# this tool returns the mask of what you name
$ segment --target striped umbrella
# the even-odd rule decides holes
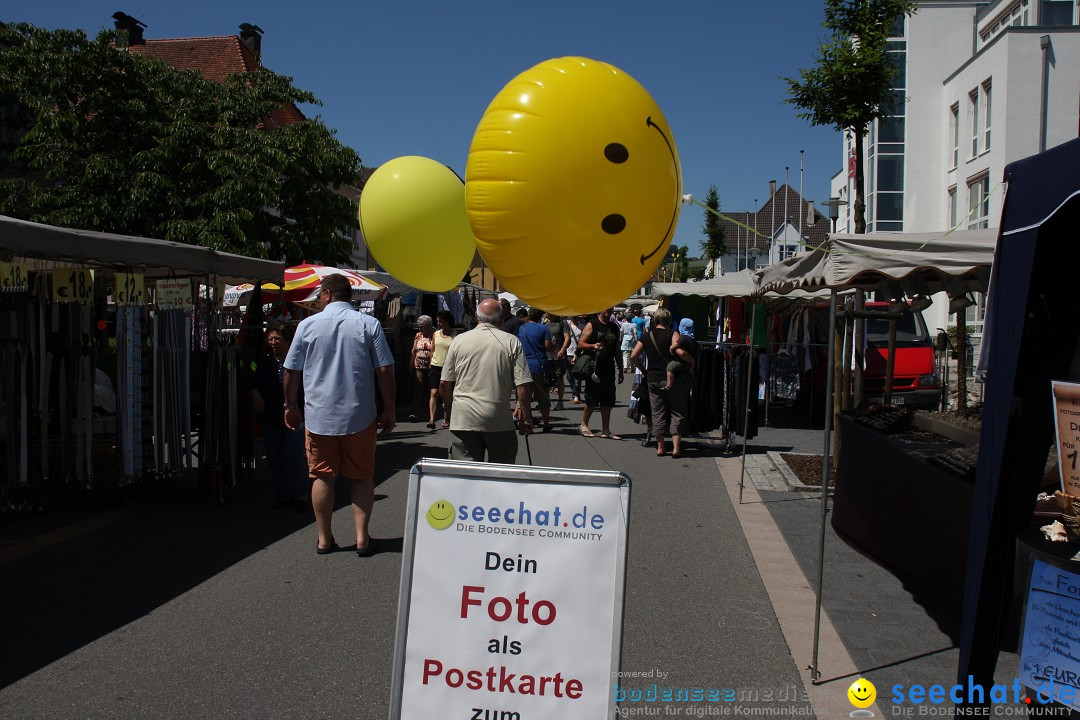
[[[355,271],[319,265],[304,264],[288,268],[284,272],[284,289],[273,283],[262,284],[263,291],[271,294],[282,293],[284,300],[299,303],[306,303],[316,301],[321,280],[328,275],[337,274],[346,276],[352,288],[354,301],[373,300],[382,298],[386,291],[386,286],[374,281]],[[224,306],[235,306],[245,304],[255,286],[251,282],[239,285],[226,287],[223,302]]]

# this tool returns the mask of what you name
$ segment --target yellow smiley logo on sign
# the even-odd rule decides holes
[[[455,508],[450,502],[443,500],[439,500],[431,505],[425,515],[429,525],[438,530],[444,530],[452,524],[455,513]]]
[[[466,208],[481,256],[506,288],[528,304],[563,316],[595,312],[622,302],[645,283],[665,256],[672,240],[680,210],[682,186],[680,162],[671,130],[659,106],[637,81],[613,65],[577,56],[545,61],[514,78],[493,100],[478,126],[470,148],[466,172]]]
[[[876,688],[872,683],[864,678],[858,678],[848,689],[848,698],[852,705],[863,710],[873,704],[876,698]]]

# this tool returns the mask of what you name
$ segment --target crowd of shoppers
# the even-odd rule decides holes
[[[533,432],[533,410],[539,411],[542,432],[552,430],[551,409],[562,411],[567,386],[573,404],[584,404],[578,432],[586,438],[622,439],[611,430],[611,411],[617,404],[617,388],[629,373],[635,374],[633,405],[649,424],[644,445],[654,441],[658,457],[666,455],[670,436],[672,458],[682,456],[697,351],[692,320],[683,319],[674,330],[670,311],[660,308],[646,319],[639,309],[620,314],[608,308],[589,316],[559,317],[536,309],[512,311],[509,302],[490,299],[476,305],[476,328],[457,334],[451,312],[419,316],[407,359],[415,387],[408,419],[435,431],[442,406],[442,428],[449,430],[448,453],[451,459],[508,463],[516,462],[519,436]],[[325,277],[318,292],[321,311],[298,325],[278,320],[266,326],[264,352],[256,364],[251,387],[252,404],[262,430],[278,507],[312,508],[317,523],[317,554],[339,551],[331,526],[336,479],[350,481],[356,543],[348,547],[364,558],[375,551],[376,542],[368,531],[374,498],[373,474],[377,436],[385,436],[395,428],[394,359],[380,323],[350,306],[351,288],[341,275]],[[589,427],[594,414],[601,416],[598,433]]]

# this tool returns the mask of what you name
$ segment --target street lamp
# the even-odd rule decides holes
[[[836,230],[836,223],[839,218],[839,210],[840,206],[847,205],[847,201],[835,196],[821,203],[829,208],[829,215],[832,225],[832,233],[835,234]]]

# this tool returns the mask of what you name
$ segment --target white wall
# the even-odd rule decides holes
[[[945,78],[972,56],[976,4],[969,2],[934,6],[926,4],[909,19],[906,32],[907,50],[907,88],[905,150],[904,229],[909,232],[935,231],[946,227],[947,207],[946,184],[941,180],[950,162],[951,143],[948,109],[952,101],[946,101],[944,89]],[[965,107],[961,103],[961,124]]]

